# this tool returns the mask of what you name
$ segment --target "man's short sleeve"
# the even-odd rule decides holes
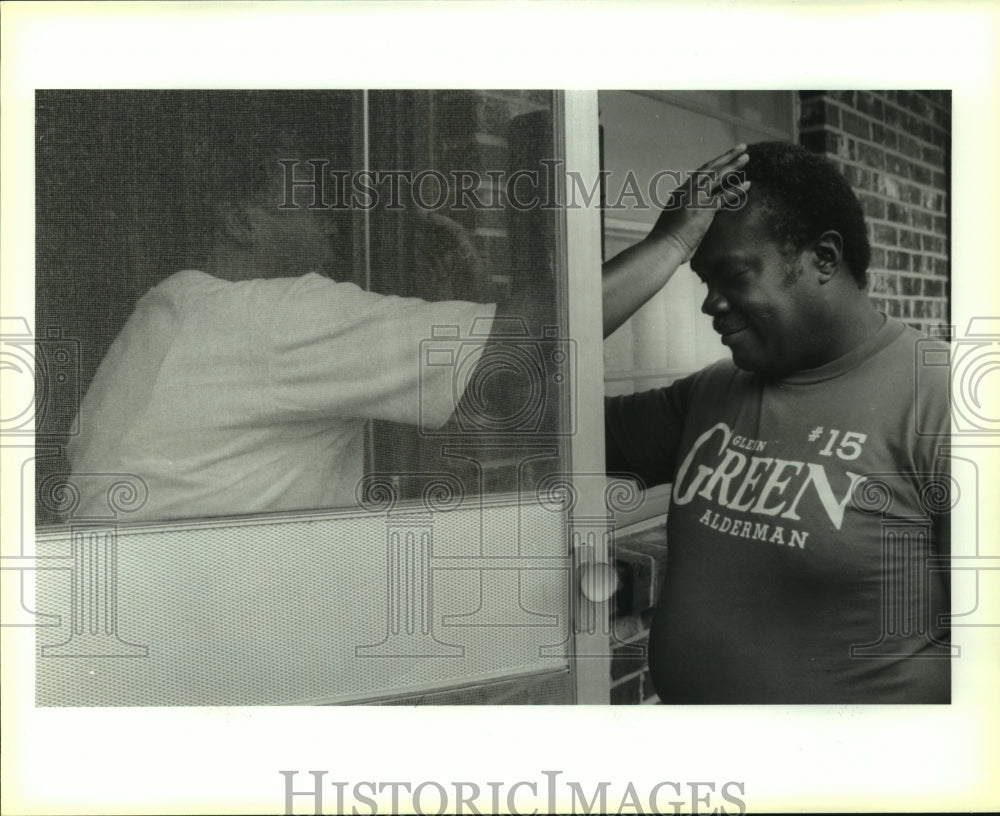
[[[669,482],[673,476],[684,418],[687,412],[694,379],[693,374],[666,387],[635,394],[605,399],[606,472],[635,477],[646,487]]]
[[[463,364],[474,367],[488,337],[496,306],[456,301],[427,302],[419,299],[375,294],[348,283],[337,283],[312,273],[294,280],[279,299],[272,319],[269,370],[274,398],[287,414],[308,418],[331,416],[386,420],[435,428],[447,422],[462,394],[462,384],[454,366],[423,366],[421,356],[429,340],[443,328],[465,338]]]

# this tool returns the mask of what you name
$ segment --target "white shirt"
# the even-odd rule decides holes
[[[80,433],[67,448],[73,473],[133,473],[145,482],[149,499],[128,520],[182,518],[354,505],[356,485],[363,474],[363,426],[371,418],[438,428],[448,420],[462,394],[450,366],[421,366],[421,343],[431,338],[435,326],[454,326],[466,337],[477,319],[493,320],[495,306],[453,301],[433,302],[376,294],[311,273],[298,277],[229,282],[192,269],[175,274],[143,296],[100,366],[80,409]],[[108,513],[105,495],[83,495],[74,516]],[[470,346],[476,358],[482,352],[483,335],[479,345]]]

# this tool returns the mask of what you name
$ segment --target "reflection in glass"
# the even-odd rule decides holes
[[[257,236],[268,229],[271,266],[312,269],[376,295],[489,305],[491,309],[449,335],[452,320],[439,320],[399,353],[414,356],[406,411],[379,396],[375,411],[354,410],[349,419],[358,423],[357,462],[339,461],[317,477],[356,486],[364,473],[385,476],[400,498],[422,498],[435,478],[463,495],[530,489],[542,474],[559,470],[573,359],[557,313],[559,211],[554,202],[553,94],[539,91],[42,91],[36,97],[36,337],[68,339],[76,368],[71,389],[37,376],[36,433],[57,447],[79,445],[96,417],[77,408],[141,297],[185,268],[230,278],[211,251],[220,227]],[[297,383],[276,396],[260,382],[260,398],[244,411],[232,411],[232,423],[248,422],[252,412],[277,412],[290,393],[298,404],[288,426],[321,419],[323,402],[294,378],[302,366],[271,363],[264,381]],[[272,504],[174,502],[143,520],[346,505],[362,495],[347,487],[337,492],[307,491],[308,500]],[[214,417],[212,397],[225,390],[206,377],[170,410],[161,405],[162,423],[182,422],[184,442],[200,453],[213,450],[205,418]],[[261,206],[267,215],[234,217],[224,205],[263,184],[284,207]],[[454,415],[448,424],[428,423],[427,383],[433,378],[449,384]],[[371,357],[371,380],[388,377],[375,352],[405,336],[387,330],[350,352]],[[147,364],[146,380],[161,375],[169,355],[159,347],[128,358],[127,369]],[[63,456],[37,459],[36,484],[52,486],[69,467]],[[324,320],[316,299],[280,316],[291,326]],[[230,335],[254,349],[263,328],[249,312]],[[135,405],[118,405],[122,419],[106,433],[125,432],[141,401],[134,388]],[[51,503],[37,502],[38,522],[65,521]],[[143,461],[114,468],[144,477]],[[193,355],[191,371],[208,365],[207,355]],[[302,181],[321,179],[321,190]]]

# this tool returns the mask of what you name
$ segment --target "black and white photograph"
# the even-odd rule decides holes
[[[997,167],[972,108],[996,104],[986,80],[874,69],[812,79],[778,63],[768,79],[712,69],[698,82],[678,71],[544,71],[502,79],[492,70],[406,76],[410,51],[399,45],[392,71],[290,70],[275,80],[229,43],[244,73],[234,80],[214,60],[190,69],[147,67],[140,81],[86,68],[78,79],[17,50],[18,82],[5,84],[3,377],[5,709],[17,707],[4,743],[33,745],[3,771],[21,775],[10,812],[233,812],[314,813],[547,812],[723,813],[857,809],[990,809],[985,779],[969,762],[995,767],[996,642],[1000,621],[995,520],[999,300],[980,251],[991,223],[981,167]],[[96,735],[105,759],[152,739],[192,784],[160,800],[130,760],[119,791],[78,747]],[[364,19],[401,44],[409,3],[392,25],[373,3],[315,16],[359,32]],[[258,43],[311,19],[264,3],[248,36]],[[74,756],[79,795],[42,793],[38,784]],[[837,763],[849,785],[806,769]],[[210,778],[248,776],[228,793]],[[795,765],[795,783],[766,758]],[[221,763],[201,779],[194,761]]]

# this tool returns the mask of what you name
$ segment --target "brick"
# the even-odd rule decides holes
[[[877,186],[877,190],[884,195],[897,199],[901,198],[901,185],[897,179],[891,176],[884,174],[877,174],[878,181]]]
[[[865,214],[867,217],[882,219],[886,218],[886,204],[880,199],[873,196],[862,193],[857,193]],[[895,205],[889,205],[890,207]]]
[[[899,247],[918,251],[922,249],[921,235],[908,230],[900,230],[899,235]]]
[[[911,271],[924,273],[925,274],[933,274],[934,266],[934,259],[926,254],[921,254],[913,257],[914,266]]]
[[[907,296],[916,296],[922,294],[922,283],[921,279],[908,276],[900,276],[899,281],[901,294]]]
[[[887,308],[886,313],[891,316],[899,318],[903,317],[903,308],[902,306],[903,302],[897,299],[890,299],[886,301]]]
[[[847,132],[862,139],[871,141],[871,129],[869,120],[864,117],[850,111],[843,111],[841,116],[842,128]]]
[[[875,174],[870,170],[852,165],[845,165],[842,172],[852,186],[865,190],[875,190],[876,188],[874,181]]]
[[[613,705],[623,705],[638,704],[641,699],[641,690],[640,677],[637,675],[619,684],[612,687],[610,693],[610,703]]]
[[[948,174],[941,172],[933,172],[933,186],[943,191],[947,191],[950,187]]]
[[[944,150],[948,150],[951,142],[950,132],[935,128],[931,128],[931,141],[934,145]]]
[[[930,122],[913,117],[911,120],[913,124],[913,131],[918,134],[920,138],[927,142],[933,142],[938,133],[937,129],[932,126]]]
[[[882,101],[877,97],[871,93],[865,92],[857,92],[855,96],[855,105],[858,110],[870,116],[875,119],[882,119],[884,114],[884,107]]]
[[[886,153],[885,158],[885,167],[887,171],[901,178],[909,178],[910,163],[900,156],[890,153]]]
[[[950,108],[951,100],[951,91],[947,89],[933,89],[922,91],[930,100],[934,105],[946,108]]]
[[[948,130],[951,125],[951,119],[952,99],[950,90],[940,90],[938,91],[932,91],[927,94],[933,105],[933,110],[932,119],[938,126]]]
[[[922,200],[922,196],[923,192],[921,188],[907,184],[901,185],[901,197],[905,204],[920,205]]]
[[[933,101],[929,92],[925,91],[918,91],[914,93],[918,97],[919,114],[929,121],[933,121],[936,110],[936,106]]]
[[[943,166],[944,162],[944,152],[941,148],[931,145],[924,145],[921,150],[921,157],[924,162],[937,166]]]
[[[924,234],[926,235],[922,235],[922,249],[926,252],[931,252],[939,254],[943,254],[945,251],[945,244],[944,239],[938,236]]]
[[[910,261],[909,256],[906,252],[892,251],[887,252],[887,265],[890,270],[895,270],[904,271],[910,269]]]
[[[929,185],[932,183],[933,175],[931,170],[921,165],[912,164],[910,168],[910,175],[913,180],[921,184]]]
[[[884,106],[883,121],[887,127],[894,130],[899,128],[902,114],[894,105],[888,104]]]
[[[948,236],[949,232],[948,218],[944,216],[935,216],[933,219],[933,231],[939,234]]]
[[[855,107],[855,95],[854,91],[829,91],[828,96],[835,101],[840,102],[846,106],[851,108]]]
[[[898,232],[896,228],[883,224],[875,224],[873,228],[873,240],[877,243],[895,247],[898,242]]]
[[[877,247],[872,247],[870,263],[872,268],[883,269],[886,267],[886,252],[884,249]]]
[[[922,145],[916,140],[907,135],[900,133],[897,139],[897,148],[900,153],[911,158],[920,158],[922,154]]]
[[[884,271],[869,271],[869,288],[871,293],[879,295],[898,295],[899,278],[897,273]]]
[[[865,164],[876,169],[883,169],[885,166],[885,152],[880,148],[873,145],[859,142],[857,145],[857,155],[859,160]]]
[[[908,94],[907,106],[912,111],[923,118],[930,119],[933,115],[934,107],[929,98],[927,93],[923,91],[915,91]]]
[[[949,275],[949,261],[942,259],[933,259],[934,268],[933,269],[934,274],[946,277]]]
[[[920,210],[915,209],[911,211],[910,216],[913,226],[930,231],[934,229],[934,217],[929,213],[924,212]]]
[[[628,644],[628,646],[613,650],[611,662],[611,680],[615,681],[631,674],[642,671],[647,666],[647,658],[645,652],[636,655],[636,648],[628,648],[634,644]],[[641,642],[636,642],[636,646],[645,647],[645,639]]]
[[[872,138],[875,143],[879,144],[888,149],[896,150],[897,145],[897,135],[895,131],[886,127],[880,123],[873,123],[872,128]]]
[[[947,132],[951,133],[952,121],[950,103],[947,108],[937,108],[934,115],[934,120],[935,124]]]
[[[900,204],[889,203],[885,205],[885,218],[890,221],[896,224],[903,224],[910,225],[912,221],[909,208]]]
[[[828,129],[800,134],[800,145],[813,152],[826,155],[836,155],[845,156],[846,145],[844,139],[838,134]]]
[[[929,279],[923,280],[923,288],[922,295],[932,297],[943,297],[947,296],[945,289],[945,282],[939,279],[935,280]],[[930,316],[938,316],[935,314]]]
[[[837,115],[838,111],[833,106],[829,106],[822,97],[816,97],[811,99],[802,101],[800,113],[800,129],[804,129],[816,126],[822,126],[831,122],[831,114]],[[837,119],[839,122],[839,115]]]

